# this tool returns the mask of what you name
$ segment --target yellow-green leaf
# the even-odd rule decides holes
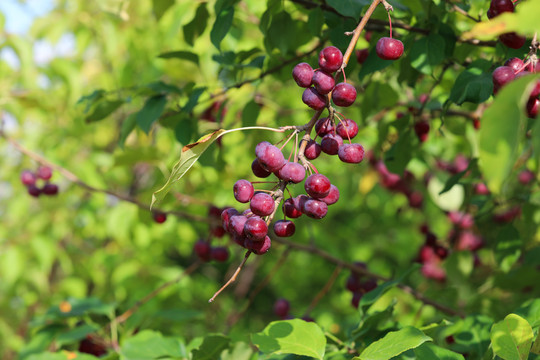
[[[521,317],[515,314],[509,314],[504,320],[493,325],[491,332],[492,347],[495,354],[505,360],[526,360],[530,351],[534,336],[533,331],[529,323]]]

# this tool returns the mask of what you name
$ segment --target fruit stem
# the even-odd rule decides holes
[[[385,0],[374,0],[371,4],[359,23],[353,32],[352,31],[353,36],[348,46],[343,58],[343,63],[340,71],[344,71],[353,52],[357,42],[361,33],[378,4],[382,2],[386,8],[388,4]]]
[[[208,302],[210,303],[214,301],[217,296],[226,288],[232,283],[235,281],[238,275],[245,264],[247,260],[251,253],[251,252],[252,251],[248,250],[245,255],[243,260],[234,273],[230,279],[210,298]]]

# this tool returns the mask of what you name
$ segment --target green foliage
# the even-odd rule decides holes
[[[351,141],[363,144],[367,154],[362,164],[346,164],[324,153],[313,164],[340,189],[340,199],[319,222],[304,216],[296,220],[296,234],[288,241],[270,234],[273,246],[265,256],[251,255],[237,278],[211,305],[206,301],[228,280],[246,254],[229,236],[217,237],[215,209],[236,205],[231,188],[237,179],[257,180],[250,169],[256,144],[266,140],[283,147],[284,158],[294,159],[295,135],[286,143],[290,127],[307,124],[314,114],[301,101],[302,91],[291,78],[292,67],[303,61],[318,69],[318,51],[331,44],[345,52],[357,23],[372,2],[367,0],[287,1],[224,0],[178,1],[169,0],[109,1],[57,0],[50,11],[37,18],[24,34],[11,33],[5,20],[17,19],[10,13],[0,13],[0,205],[0,359],[5,360],[107,359],[270,360],[315,358],[333,360],[370,359],[536,359],[540,353],[540,290],[538,283],[540,251],[540,120],[527,118],[525,107],[538,75],[520,77],[493,95],[492,71],[511,57],[533,58],[526,53],[538,26],[539,1],[517,1],[517,11],[486,21],[489,0],[462,2],[424,0],[392,1],[392,34],[405,44],[405,54],[397,61],[383,61],[375,54],[376,40],[389,35],[387,12],[379,4],[354,50],[365,49],[370,53],[361,65],[353,52],[343,75],[336,78],[354,85],[359,95],[352,107],[336,109],[339,116],[357,121],[360,133]],[[30,197],[20,179],[21,171],[54,164],[51,182],[60,186],[58,196]],[[376,277],[376,289],[354,295],[347,288],[350,265],[361,260]],[[430,269],[416,262],[428,241],[436,241],[436,250],[449,252],[434,263],[445,280],[426,277]],[[201,262],[192,247],[202,239],[229,250],[230,260]],[[514,30],[529,37],[523,49],[509,49],[497,41],[497,34]],[[473,224],[463,228],[448,219],[450,210],[472,215]],[[274,302],[285,297],[292,306],[285,320],[273,312]],[[463,242],[464,234],[481,238],[481,249],[470,251]],[[430,125],[426,141],[419,140],[415,126],[424,121]],[[526,186],[518,177],[524,169],[536,177]],[[166,211],[167,222],[156,224],[152,212]],[[287,186],[291,197],[303,193],[303,184]],[[487,184],[490,193],[477,193],[478,184]],[[519,211],[509,220],[501,216],[513,208]],[[422,205],[413,206],[412,194],[422,197]],[[255,183],[256,190],[268,190],[272,185]],[[357,273],[360,282],[374,279]]]

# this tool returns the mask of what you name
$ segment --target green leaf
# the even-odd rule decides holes
[[[395,61],[391,60],[383,60],[377,56],[376,52],[374,47],[369,49],[369,54],[367,58],[360,69],[358,77],[361,81],[365,76],[374,72],[379,71],[391,65]]]
[[[529,97],[527,90],[539,76],[526,76],[506,85],[498,94],[494,102],[484,113],[481,120],[482,125],[479,132],[479,164],[489,189],[496,194],[501,192],[504,183],[510,173],[519,154],[519,144],[523,140],[526,123],[525,105]]]
[[[268,354],[293,354],[302,356],[308,356],[322,360],[325,352],[326,338],[322,330],[316,323],[308,322],[298,319],[279,321],[272,322],[261,332],[251,336],[253,343],[258,346],[261,352]]]
[[[152,198],[151,209],[155,203],[161,201],[170,190],[173,184],[181,179],[210,145],[219,137],[226,132],[222,129],[221,129],[202,137],[196,142],[185,146],[182,150],[181,156],[177,163],[175,164],[171,173],[167,181],[160,189],[153,193]]]
[[[192,52],[186,51],[171,51],[173,52],[168,52],[162,53],[158,56],[159,58],[168,59],[180,59],[189,61],[194,63],[199,66],[199,56],[196,54]]]
[[[153,123],[158,120],[162,113],[165,107],[167,100],[165,95],[158,95],[150,98],[146,101],[142,109],[137,113],[136,118],[137,125],[146,133],[148,134],[150,130]]]
[[[119,144],[120,148],[124,148],[125,142],[130,133],[135,129],[136,123],[136,116],[135,114],[131,114],[123,121],[122,126],[120,131]]]
[[[441,64],[445,58],[445,40],[441,35],[435,34],[431,34],[414,42],[411,48],[409,55],[412,67],[421,72],[428,75],[432,74],[437,65]]]
[[[387,360],[404,352],[410,349],[414,349],[427,341],[431,341],[432,339],[416,328],[409,326],[400,330],[388,333],[381,339],[371,344],[361,353],[359,357],[356,357],[352,360]]]
[[[107,100],[103,100],[98,103],[94,108],[91,114],[86,117],[85,120],[86,123],[90,123],[98,121],[104,119],[115,111],[125,102],[121,100],[112,100],[114,101]]]
[[[452,88],[449,99],[456,104],[461,105],[465,102],[470,102],[476,104],[482,103],[488,99],[493,92],[493,85],[491,72],[483,67],[479,67],[479,62],[488,62],[484,60],[473,62],[468,68],[459,74]]]
[[[161,18],[170,7],[174,5],[175,1],[176,0],[152,0],[153,8],[153,12],[158,22]]]
[[[309,12],[308,23],[307,21],[307,26],[310,32],[313,36],[319,36],[321,33],[322,26],[324,25],[324,14],[321,8],[317,7],[315,8]]]
[[[425,343],[413,350],[416,356],[416,360],[464,360],[464,356],[460,354],[441,347],[435,345],[431,343]]]
[[[197,105],[199,97],[203,94],[206,89],[206,87],[201,87],[199,88],[194,88],[191,92],[187,102],[186,103],[182,108],[182,111],[186,113],[190,113],[194,108]]]
[[[121,359],[124,360],[147,360],[156,359],[164,357],[186,357],[183,343],[180,339],[169,337],[164,337],[161,333],[150,330],[143,330],[124,341],[120,349]]]
[[[259,116],[261,106],[253,100],[249,101],[242,111],[242,126],[252,126],[256,124],[258,116]]]
[[[283,54],[297,50],[297,48],[312,39],[306,23],[294,20],[288,12],[282,11],[273,16],[264,41],[269,53],[274,49],[278,49]],[[284,34],[294,34],[294,36],[284,36]]]
[[[533,344],[531,348],[531,352],[535,354],[539,354],[540,356],[540,332],[539,334],[536,338],[536,339]]]
[[[199,348],[192,351],[193,356],[192,360],[212,360],[219,359],[221,354],[224,350],[229,348],[230,343],[230,339],[228,337],[221,335],[209,335],[204,338],[203,343],[199,347]]]
[[[505,360],[526,360],[530,351],[534,336],[532,328],[526,320],[515,314],[509,314],[504,320],[493,325],[491,332],[492,347],[495,354]]]
[[[87,337],[85,336],[94,332],[99,329],[97,326],[87,325],[89,324],[83,324],[61,334],[55,339],[60,347],[65,344],[69,344]]]
[[[75,357],[68,357],[68,354],[64,351],[56,353],[45,352],[38,354],[34,354],[26,358],[25,360],[66,360],[70,359],[83,360],[95,360],[99,358],[88,354],[76,352],[71,353]]]
[[[209,13],[206,7],[206,2],[202,2],[198,7],[195,14],[194,18],[187,24],[183,27],[183,31],[184,39],[189,45],[194,46],[194,40],[200,36],[204,31],[207,25],[207,22],[209,17]]]
[[[356,20],[359,20],[362,14],[363,7],[370,4],[370,0],[327,0],[327,4],[332,7],[338,12],[342,15],[352,17]]]
[[[389,171],[398,174],[402,174],[407,166],[412,157],[412,153],[413,147],[412,143],[413,139],[413,135],[412,130],[408,129],[405,131],[400,133],[398,140],[393,145],[385,154],[385,163]]]
[[[216,20],[213,26],[211,31],[210,38],[212,43],[217,49],[221,51],[220,45],[222,41],[227,34],[232,24],[234,16],[234,7],[230,6],[221,10],[217,16]]]
[[[90,94],[85,96],[83,96],[78,100],[76,104],[78,105],[79,104],[86,103],[86,106],[84,112],[87,113],[93,105],[103,98],[106,94],[105,90],[101,89],[99,89],[94,91]]]
[[[194,123],[195,120],[188,117],[183,117],[180,121],[176,126],[174,130],[175,136],[179,143],[184,144],[188,144],[191,140],[196,134],[196,126]]]
[[[477,159],[473,159],[473,160],[469,162],[467,169],[463,170],[463,171],[453,175],[447,180],[445,184],[443,189],[440,191],[439,195],[441,195],[452,189],[453,186],[457,184],[462,177],[469,171],[477,167]]]

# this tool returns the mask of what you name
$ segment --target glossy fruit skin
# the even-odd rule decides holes
[[[250,201],[254,194],[254,190],[253,185],[249,181],[244,179],[240,179],[234,184],[233,188],[234,196],[237,201],[241,203],[246,203]]]
[[[319,200],[313,199],[309,199],[303,203],[303,212],[308,216],[315,219],[320,219],[326,216],[328,209],[328,205],[324,202]]]
[[[516,57],[515,57],[508,59],[504,64],[504,66],[508,66],[517,74],[518,71],[522,68],[524,64],[522,60]]]
[[[326,72],[331,73],[337,71],[341,66],[343,62],[343,55],[338,48],[333,46],[330,46],[323,49],[319,54],[319,67]]]
[[[256,177],[263,178],[265,178],[271,175],[271,172],[270,172],[263,168],[263,167],[257,158],[252,162],[251,168],[253,173]]]
[[[311,86],[312,80],[314,73],[313,69],[308,63],[303,62],[296,65],[293,69],[292,75],[294,79],[298,86],[305,88]]]
[[[331,184],[331,188],[329,194],[325,197],[319,199],[319,200],[324,202],[328,205],[331,205],[336,203],[339,199],[340,195],[339,190],[335,185]]]
[[[257,193],[253,195],[250,201],[250,208],[253,213],[260,216],[268,216],[273,212],[274,208],[274,200],[272,196],[266,193]]]
[[[357,95],[356,89],[351,85],[343,82],[336,85],[332,93],[332,100],[336,106],[346,107],[351,106],[355,102]]]
[[[350,119],[343,119],[345,120],[339,122],[337,125],[336,130],[337,134],[343,138],[343,139],[352,140],[358,133],[358,126],[356,122]]]
[[[334,123],[333,121],[326,117],[317,120],[315,124],[315,131],[318,135],[322,137],[327,134],[332,133],[333,133],[335,128]]]
[[[273,229],[275,234],[280,237],[289,237],[295,234],[295,225],[292,221],[288,220],[278,220],[274,225]]]
[[[250,239],[246,240],[245,245],[246,248],[250,250],[255,254],[258,255],[262,255],[267,252],[270,249],[271,245],[271,241],[270,237],[267,236],[266,235],[262,241],[254,241]]]
[[[495,69],[492,75],[492,77],[494,88],[494,93],[498,92],[498,90],[508,83],[514,80],[515,76],[514,72],[511,67],[505,66],[500,66]]]
[[[301,216],[303,214],[301,210],[297,205],[298,201],[297,200],[295,205],[295,198],[290,198],[286,200],[285,200],[283,204],[283,211],[286,217],[291,218],[297,218]]]
[[[234,215],[230,217],[228,227],[230,231],[229,232],[233,235],[240,236],[244,236],[244,228],[245,224],[248,219],[246,216],[238,214],[239,215]]]
[[[395,60],[399,59],[402,55],[404,51],[403,43],[399,40],[387,37],[384,37],[379,39],[376,45],[376,52],[379,57],[384,60]]]
[[[165,222],[167,218],[167,214],[166,214],[162,212],[154,212],[153,214],[153,218],[155,222],[160,224]]]
[[[315,140],[311,139],[306,146],[305,150],[304,151],[304,156],[309,160],[313,160],[319,157],[320,153],[321,153],[322,149],[319,143],[318,144]]]
[[[304,167],[299,163],[292,162],[288,162],[279,170],[277,175],[280,179],[294,183],[299,183],[303,181],[306,175],[306,171]]]
[[[361,162],[364,157],[364,149],[362,145],[354,143],[350,144],[344,144],[339,148],[338,152],[338,156],[340,160],[346,163],[352,163],[356,164]]]
[[[305,89],[302,95],[302,101],[309,107],[315,110],[321,110],[325,108],[326,106],[326,98],[322,95],[318,93],[314,87],[310,87]]]
[[[239,214],[237,210],[231,207],[227,208],[226,208],[222,211],[221,216],[222,225],[226,232],[231,232],[231,230],[229,227],[230,218],[235,215]]]
[[[260,241],[264,240],[268,232],[268,228],[265,221],[261,218],[257,216],[254,216],[247,219],[244,226],[244,233],[247,238],[253,241]]]
[[[489,19],[493,18],[503,13],[504,12],[514,12],[515,7],[512,1],[513,0],[492,0],[490,4],[490,7],[487,14]]]
[[[255,154],[261,165],[271,172],[278,171],[284,164],[285,166],[286,161],[280,149],[273,145],[265,141],[258,144],[255,149]]]
[[[312,83],[318,93],[323,95],[329,93],[333,89],[335,85],[335,81],[332,75],[323,71],[319,70],[314,73]]]
[[[536,98],[531,98],[527,103],[526,109],[527,111],[527,116],[530,118],[536,118],[538,114],[540,106],[540,100]]]
[[[307,193],[312,197],[316,199],[326,197],[329,193],[331,188],[331,184],[327,177],[321,174],[312,174],[307,178],[305,182],[304,187]]]
[[[338,135],[337,134],[329,133],[322,138],[321,143],[321,148],[324,153],[331,155],[337,155],[340,147],[343,145],[343,139]]]

